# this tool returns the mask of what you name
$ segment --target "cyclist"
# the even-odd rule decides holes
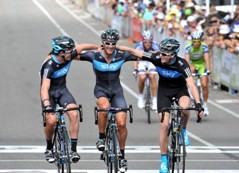
[[[99,108],[103,109],[112,107],[123,108],[127,108],[127,107],[119,77],[122,66],[124,62],[129,61],[133,61],[137,60],[137,57],[126,51],[120,51],[116,50],[116,45],[119,38],[119,32],[115,29],[108,28],[101,34],[102,46],[102,51],[92,51],[82,52],[77,59],[90,62],[92,63],[94,72],[96,76],[96,82],[94,90],[94,94],[97,100],[97,104]],[[124,173],[127,169],[127,161],[125,158],[125,147],[127,135],[127,131],[126,122],[127,115],[125,111],[116,113],[116,120],[119,132],[119,143],[121,152],[120,161],[120,171]],[[107,123],[107,112],[100,112],[98,115],[98,119],[99,139],[96,143],[98,150],[103,151],[105,147],[104,141],[106,136],[105,131]]]
[[[145,104],[143,91],[144,91],[145,82],[146,78],[146,73],[148,69],[149,72],[149,76],[151,89],[152,97],[152,103],[151,108],[152,110],[156,110],[157,108],[157,89],[156,74],[157,74],[155,66],[150,62],[141,60],[141,61],[134,62],[134,75],[139,77],[138,86],[139,92],[138,107],[140,108],[144,108]],[[137,44],[136,43],[135,49],[142,50],[146,51],[147,52],[155,51],[159,49],[158,44],[154,41],[153,40],[153,36],[151,32],[146,30],[142,34],[142,41]]]
[[[158,89],[157,102],[157,107],[160,119],[162,118],[162,108],[171,106],[172,98],[174,97],[178,100],[177,104],[182,107],[190,107],[190,99],[187,87],[188,86],[194,97],[196,102],[195,106],[201,118],[203,117],[203,111],[202,107],[200,103],[199,95],[196,87],[191,73],[190,68],[186,60],[178,56],[177,53],[179,51],[180,45],[178,41],[174,39],[167,39],[169,38],[163,40],[159,45],[159,51],[155,54],[145,52],[127,47],[119,46],[117,49],[129,51],[135,55],[142,58],[143,60],[147,60],[153,63],[156,67],[157,71],[159,75]],[[169,166],[167,158],[168,136],[169,122],[170,118],[169,116],[169,112],[166,112],[164,121],[161,123],[159,136],[161,153],[161,158],[162,162],[160,168],[160,173],[168,173],[168,168]],[[185,145],[189,145],[190,143],[187,133],[186,128],[189,117],[189,111],[184,111],[185,115],[183,118],[183,124]]]
[[[203,105],[205,117],[206,116],[210,115],[209,114],[207,103],[209,92],[209,87],[208,89],[209,84],[209,80],[208,75],[210,75],[211,74],[210,69],[210,65],[209,52],[208,45],[204,42],[202,40],[203,33],[201,32],[195,31],[191,34],[191,38],[192,40],[186,45],[185,52],[185,58],[188,62],[190,64],[190,68],[192,72],[195,72],[195,69],[198,69],[201,76],[201,82],[203,94],[204,103]]]
[[[77,106],[74,98],[67,88],[66,85],[66,77],[70,67],[72,59],[67,60],[68,56],[70,58],[72,53],[77,54],[84,50],[93,49],[98,48],[94,45],[88,44],[82,44],[78,45],[76,50],[72,51],[75,47],[75,43],[71,37],[65,36],[60,36],[52,39],[52,50],[49,54],[47,58],[42,65],[40,72],[41,80],[40,95],[42,103],[42,108],[50,111],[58,105],[64,107],[68,108]],[[74,110],[66,112],[70,120],[71,148],[71,160],[75,163],[79,161],[80,157],[76,150],[78,135],[79,127],[79,123],[78,112]],[[46,125],[44,129],[47,145],[45,153],[45,157],[48,162],[52,163],[55,161],[53,156],[52,149],[53,149],[52,138],[54,131],[54,126],[56,122],[56,116],[53,112],[46,114]]]

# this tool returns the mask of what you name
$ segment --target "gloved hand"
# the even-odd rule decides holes
[[[199,113],[204,110],[202,107],[201,103],[196,103],[195,108],[197,112],[198,110],[198,114]]]
[[[211,71],[207,70],[207,75],[209,76],[211,73]]]
[[[133,75],[136,77],[138,73],[138,70],[136,68],[133,72]]]
[[[44,111],[48,113],[53,112],[54,112],[54,110],[49,104],[47,107],[46,105]]]

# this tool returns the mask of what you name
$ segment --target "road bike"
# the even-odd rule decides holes
[[[46,126],[46,112],[52,112],[56,113],[57,121],[54,129],[54,133],[52,142],[53,146],[53,156],[55,160],[54,162],[57,167],[57,169],[58,173],[62,173],[66,172],[67,173],[71,173],[71,161],[70,157],[71,147],[71,143],[66,125],[65,119],[64,116],[67,111],[78,110],[79,112],[80,122],[84,121],[83,120],[83,116],[82,105],[79,105],[79,107],[70,108],[56,107],[56,109],[49,111],[43,110],[43,125]]]
[[[116,120],[116,113],[122,111],[129,111],[130,117],[130,123],[133,123],[133,110],[132,105],[128,105],[130,106],[127,108],[116,108],[112,107],[107,109],[100,109],[96,107],[95,108],[94,112],[95,114],[95,124],[98,124],[98,113],[101,112],[107,112],[108,120],[108,121],[106,129],[105,148],[101,155],[101,160],[105,160],[104,161],[107,167],[107,172],[110,173],[118,173],[119,169],[119,163],[121,154],[119,145],[118,134],[118,130]]]
[[[182,124],[182,115],[184,110],[196,110],[194,109],[196,108],[192,107],[183,108],[176,105],[175,100],[173,100],[172,103],[171,107],[166,107],[162,109],[162,117],[161,122],[165,121],[164,120],[164,116],[166,111],[168,112],[169,110],[170,114],[170,123],[168,131],[169,142],[168,143],[168,160],[170,173],[185,173],[185,169],[186,151],[183,129]]]

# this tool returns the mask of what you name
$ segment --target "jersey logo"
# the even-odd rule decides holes
[[[124,62],[125,61],[120,61],[113,63],[109,63],[111,64],[104,63],[94,60],[93,63],[94,68],[100,71],[106,72],[107,71],[115,71],[119,70]]]
[[[53,78],[58,78],[63,76],[67,74],[70,68],[70,64],[72,63],[68,63],[67,65],[60,69],[54,72],[54,74],[50,77]]]
[[[180,59],[178,62],[181,67],[183,64],[183,63]]]
[[[182,74],[176,71],[172,70],[168,70],[160,67],[156,67],[159,74],[164,77],[167,78],[177,78],[181,76]]]

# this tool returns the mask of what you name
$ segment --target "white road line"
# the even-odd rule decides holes
[[[3,169],[5,170],[0,170],[0,172],[9,173],[20,173],[25,172],[44,173],[55,173],[58,171],[54,170],[36,169]],[[238,173],[239,170],[186,170],[187,173]],[[108,171],[104,170],[81,170],[77,169],[79,170],[72,170],[72,172],[81,173],[105,173]],[[128,170],[127,173],[157,173],[160,171],[158,170]]]
[[[215,100],[217,103],[224,104],[239,103],[239,99],[219,99]]]
[[[47,17],[57,28],[63,35],[68,35],[66,31],[65,33],[65,31],[56,21],[48,12],[37,0],[33,0],[33,1]]]
[[[191,146],[187,147],[187,153],[196,153],[200,154],[207,153],[215,153],[219,154],[226,153],[238,154],[239,152],[239,147],[235,146],[210,146],[206,147],[194,146]],[[43,153],[45,150],[45,146],[0,146],[0,153]],[[160,153],[160,148],[157,146],[126,146],[126,152],[129,153],[137,154],[148,153]],[[97,153],[97,154],[101,153],[94,147],[96,146],[78,146],[77,149],[79,153],[89,153],[93,154]]]
[[[233,115],[234,117],[239,118],[239,114],[236,113],[218,104],[209,99],[208,102],[209,103],[218,108],[228,113],[229,114]]]

